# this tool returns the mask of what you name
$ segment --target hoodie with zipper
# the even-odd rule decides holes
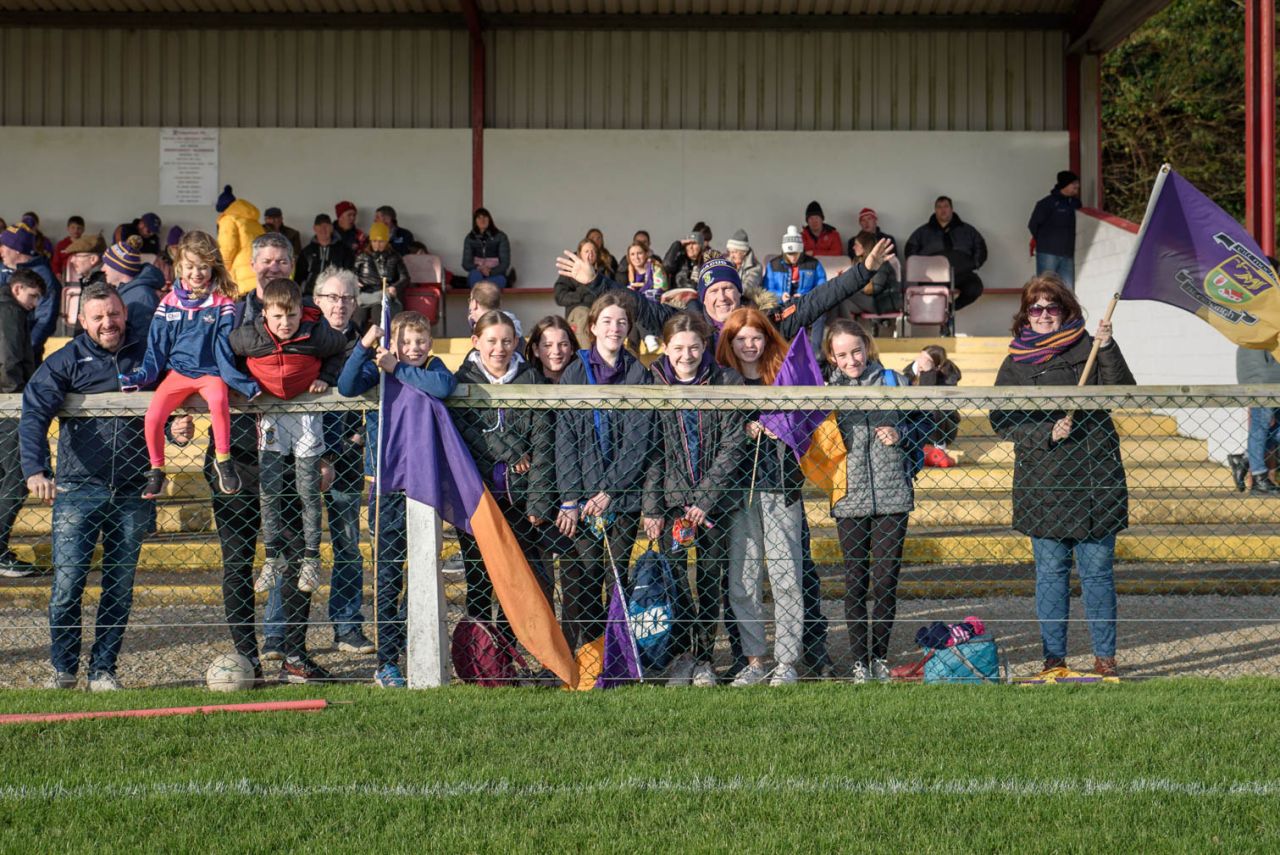
[[[834,518],[854,518],[909,513],[914,507],[913,485],[905,471],[904,450],[900,443],[885,446],[875,435],[876,427],[891,427],[898,431],[905,414],[895,410],[864,410],[842,409],[837,411],[836,422],[847,451],[846,462],[846,494],[830,509]],[[833,386],[884,386],[885,368],[875,361],[868,363],[859,377],[854,380],[840,371],[834,371],[829,384]],[[900,378],[897,385],[907,385]]]

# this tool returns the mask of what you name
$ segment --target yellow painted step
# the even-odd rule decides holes
[[[1198,490],[1228,491],[1235,488],[1229,470],[1225,465],[1206,464],[1183,464],[1171,467],[1126,466],[1127,481],[1130,492],[1141,490],[1188,490],[1193,497]],[[916,480],[917,489],[946,492],[959,496],[977,490],[1012,490],[1012,464],[999,465],[989,464],[940,469],[927,468],[920,473]]]
[[[1174,465],[1184,463],[1204,463],[1209,460],[1207,444],[1205,440],[1180,437],[1148,438],[1121,437],[1121,456],[1126,466],[1144,466]],[[959,438],[955,444],[955,450],[964,452],[963,461],[967,464],[1012,464],[1014,457],[1013,443],[993,439],[987,440]]]
[[[1139,411],[1113,411],[1112,418],[1120,437],[1145,438],[1174,437],[1178,436],[1177,423],[1175,417]],[[960,438],[971,437],[991,437],[995,436],[986,413],[978,410],[961,410]]]

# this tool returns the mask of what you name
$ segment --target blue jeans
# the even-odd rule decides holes
[[[1036,274],[1038,275],[1049,272],[1056,273],[1060,276],[1069,289],[1074,290],[1074,259],[1070,256],[1055,255],[1041,252],[1036,252]]]
[[[359,515],[362,499],[361,492],[338,492],[331,490],[325,494],[330,536],[333,552],[333,562],[328,612],[335,636],[361,630],[363,621],[362,608],[363,561],[359,548]]]
[[[1249,408],[1249,422],[1246,452],[1250,473],[1258,477],[1267,473],[1266,454],[1280,445],[1280,422],[1273,428],[1271,423],[1277,414],[1276,408]]]
[[[114,674],[132,604],[134,575],[142,543],[151,526],[151,503],[135,495],[115,496],[100,487],[81,487],[58,493],[53,506],[52,541],[54,572],[49,610],[51,637],[51,663],[56,670],[74,674],[78,672],[82,634],[82,599],[94,552],[100,535],[103,543],[101,595],[97,611],[94,642],[89,660],[89,678],[105,673]]]
[[[1036,610],[1041,632],[1044,657],[1066,658],[1072,557],[1074,552],[1081,584],[1086,618],[1092,642],[1094,655],[1098,657],[1114,657],[1116,648],[1116,624],[1117,604],[1113,570],[1115,534],[1096,540],[1061,540],[1031,537],[1036,570]]]
[[[503,273],[496,272],[486,276],[478,268],[471,271],[468,275],[468,285],[474,285],[481,281],[487,281],[491,282],[500,288],[505,288],[507,285],[507,276]]]

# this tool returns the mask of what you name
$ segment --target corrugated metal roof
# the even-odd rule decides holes
[[[766,14],[831,15],[950,15],[1071,14],[1079,4],[1077,0],[479,0],[478,7],[486,15],[517,14],[573,14],[752,15]],[[462,0],[0,0],[0,13],[132,13],[136,14],[189,13],[306,13],[461,14]]]

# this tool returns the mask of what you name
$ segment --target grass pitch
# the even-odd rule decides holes
[[[144,690],[108,696],[28,691],[0,693],[0,713],[174,706],[322,697],[336,703],[326,711],[0,726],[0,849],[6,852],[165,851],[765,851],[1275,851],[1280,848],[1279,682],[1175,680],[1114,686],[974,687],[809,685],[778,689],[668,690],[648,687],[571,695],[555,691],[454,688],[422,693],[390,692],[364,687],[302,687],[217,696],[201,690]]]

